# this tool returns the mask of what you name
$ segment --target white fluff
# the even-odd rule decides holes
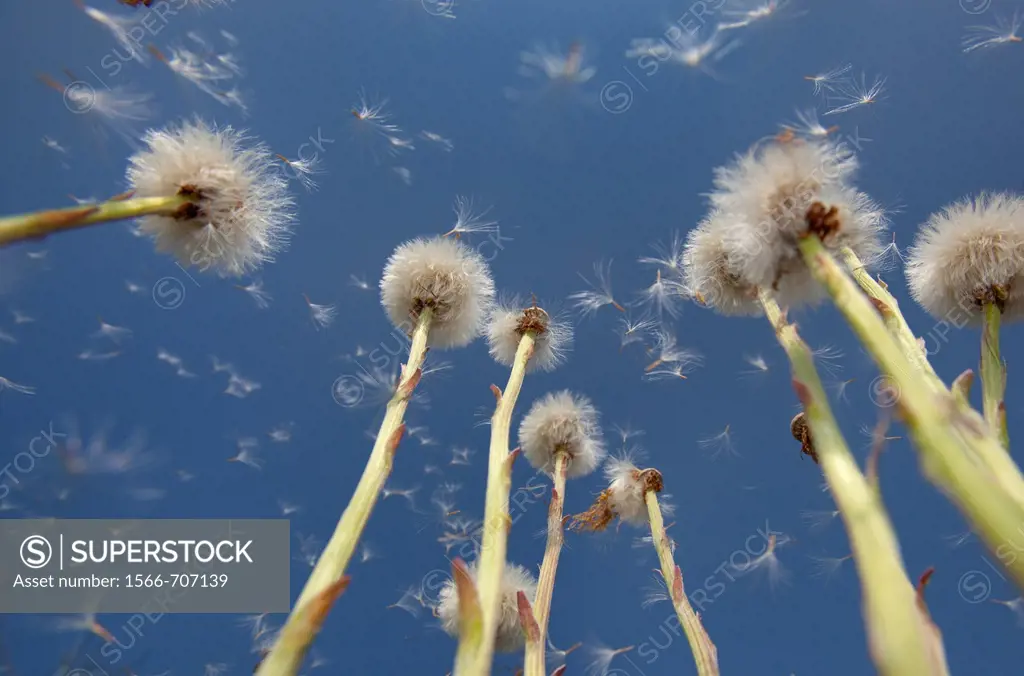
[[[537,581],[527,568],[514,564],[506,563],[501,582],[501,601],[499,610],[495,643],[495,651],[506,653],[519,651],[526,645],[519,614],[517,592],[522,591],[531,605],[535,602],[537,587]],[[450,578],[440,590],[436,612],[444,631],[454,638],[458,638],[459,632],[458,597],[454,582]],[[471,579],[476,583],[478,570],[477,561],[467,566]]]
[[[629,456],[609,458],[604,469],[605,478],[609,481],[608,506],[622,521],[635,526],[647,526],[649,519],[646,504],[644,483],[640,477],[641,470],[635,465]],[[670,495],[662,494],[659,498],[659,504],[663,517],[670,517],[674,512],[674,507],[669,503]]]
[[[535,308],[525,303],[518,296],[501,302],[493,308],[487,321],[487,339],[491,356],[499,363],[508,366],[512,366],[523,332],[523,322],[532,319],[524,313]],[[552,318],[542,309],[538,307],[532,314],[539,317],[538,323],[543,324],[544,330],[536,335],[533,354],[527,363],[526,372],[538,370],[551,371],[564,361],[566,352],[572,340],[572,328],[568,323],[557,318]]]
[[[217,129],[197,120],[159,130],[149,130],[142,141],[149,147],[131,157],[126,179],[137,197],[174,196],[185,190],[200,194],[196,212],[188,217],[146,216],[139,219],[139,230],[154,237],[158,250],[174,254],[182,264],[197,266],[201,269],[215,268],[223,276],[241,276],[270,261],[287,243],[294,218],[293,201],[287,190],[287,182],[275,171],[274,157],[262,143],[251,143],[245,132],[234,131],[230,126]]]
[[[596,410],[588,398],[564,390],[548,394],[535,402],[520,424],[519,433],[519,444],[527,459],[534,468],[550,475],[554,472],[554,461],[556,450],[563,450],[571,456],[565,475],[569,478],[584,476],[594,471],[604,458],[606,453]]]
[[[682,256],[686,292],[725,316],[753,316],[762,314],[762,308],[758,302],[756,289],[745,283],[732,263],[724,242],[725,221],[715,212],[702,221],[698,227],[689,233]]]
[[[988,291],[994,285],[1002,286],[1009,294],[1002,313],[1005,319],[1018,319],[1024,316],[1024,197],[1003,193],[983,193],[975,198],[969,197],[955,203],[934,214],[921,226],[914,244],[910,250],[906,273],[911,292],[916,301],[933,316],[960,325],[965,321],[973,325],[981,324],[984,314],[972,310],[977,306],[976,294]]]
[[[737,274],[752,287],[777,290],[775,295],[783,306],[794,307],[819,300],[822,292],[803,263],[797,246],[799,236],[807,231],[806,212],[815,201],[837,208],[842,225],[840,231],[825,239],[825,247],[834,251],[849,245],[863,261],[872,261],[881,249],[879,238],[887,224],[883,212],[871,199],[851,186],[850,181],[858,165],[856,157],[843,146],[827,141],[792,140],[757,145],[729,165],[715,169],[715,190],[711,195],[712,214],[723,221],[723,245]]]
[[[395,327],[411,328],[410,324],[424,307],[431,307],[433,312],[428,342],[430,346],[445,349],[465,346],[479,336],[494,298],[494,286],[487,263],[481,255],[458,240],[441,237],[418,238],[400,245],[388,260],[380,283],[382,303]]]

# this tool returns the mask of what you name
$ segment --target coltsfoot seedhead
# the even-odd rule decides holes
[[[808,233],[816,235],[824,241],[832,234],[839,231],[841,227],[841,221],[839,217],[839,209],[835,206],[827,207],[820,202],[814,202],[808,209],[806,213],[806,218],[808,229]]]
[[[661,474],[658,470],[651,468],[637,471],[636,476],[637,480],[643,485],[644,493],[651,491],[659,494],[663,488],[663,479]]]
[[[609,503],[611,495],[611,489],[604,489],[593,504],[587,511],[571,516],[570,529],[575,531],[594,532],[604,531],[616,516]]]

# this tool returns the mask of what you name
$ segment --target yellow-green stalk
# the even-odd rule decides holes
[[[563,522],[563,510],[569,454],[560,450],[555,456],[552,495],[548,513],[546,547],[540,571],[533,612],[537,628],[537,641],[527,641],[525,653],[525,676],[545,676],[545,649],[554,585],[560,552],[564,541]]]
[[[511,525],[508,509],[512,467],[515,454],[509,454],[509,440],[512,414],[524,380],[527,364],[534,351],[535,331],[526,331],[520,339],[505,391],[492,386],[497,401],[495,411],[492,417],[486,493],[483,538],[476,581],[482,627],[480,632],[461,629],[455,664],[454,676],[486,676],[490,673],[493,656],[497,618],[501,601],[501,577],[505,569],[508,531]]]
[[[984,418],[1005,449],[1009,450],[1009,442],[1005,406],[1006,368],[1000,353],[1000,327],[1002,310],[994,303],[985,303],[984,308],[984,320],[981,347],[981,357],[980,370],[982,382]]]
[[[428,337],[433,311],[428,306],[419,313],[412,336],[408,361],[402,368],[400,380],[388,405],[371,453],[351,500],[345,509],[331,538],[324,549],[282,629],[282,634],[291,633],[293,625],[301,623],[305,606],[313,602],[342,578],[381,491],[392,469],[394,455],[405,429],[403,419],[410,399],[421,376],[421,369],[426,357]],[[257,676],[296,676],[314,637],[314,634],[294,632],[294,640],[285,643],[279,638],[260,667]]]
[[[55,233],[102,223],[151,215],[173,216],[183,207],[198,200],[198,195],[179,194],[174,196],[125,199],[114,199],[104,202],[52,210],[45,210],[0,218],[0,247],[27,240],[40,239]]]
[[[897,301],[884,284],[873,278],[867,271],[865,266],[853,250],[848,247],[843,247],[841,254],[844,263],[864,293],[868,295],[882,316],[887,327],[906,355],[927,377],[930,385],[938,389],[946,389],[944,384],[936,373],[928,360],[925,348],[912,331],[901,312]]]
[[[647,508],[653,543],[659,559],[661,572],[678,620],[683,628],[696,664],[698,676],[719,676],[717,649],[704,628],[699,615],[693,609],[685,593],[681,571],[673,558],[671,542],[666,532],[657,494],[662,489],[662,478],[657,470],[648,469],[643,471],[644,497]]]
[[[800,398],[810,430],[812,455],[821,467],[846,528],[861,582],[864,616],[871,655],[878,672],[887,676],[901,676],[905,674],[939,675],[948,673],[940,634],[918,603],[918,595],[906,572],[895,533],[882,502],[877,483],[868,482],[847,446],[830,407],[810,350],[770,296],[761,291],[759,298],[764,311],[791,363],[794,387]]]
[[[880,312],[887,327],[907,357],[925,376],[929,385],[939,392],[952,392],[940,379],[929,362],[924,347],[915,336],[899,309],[898,303],[885,286],[871,277],[858,257],[849,247],[844,247],[841,253],[844,263],[860,287],[871,299],[876,309]],[[996,433],[1004,448],[1009,449],[1003,400],[1005,389],[1005,366],[999,357],[998,332],[999,313],[995,310],[995,329],[989,329],[990,311],[986,305],[986,328],[982,338],[982,373],[983,381],[991,384],[991,395],[988,389],[984,390],[985,419]],[[999,452],[990,444],[974,450],[979,457],[1020,504],[1024,508],[1024,478],[1016,465],[1006,452]],[[972,410],[965,396],[957,399],[962,413],[969,417]],[[992,335],[995,341],[992,350],[986,341],[988,335]],[[990,376],[985,377],[986,367]]]
[[[891,380],[899,408],[920,452],[924,474],[955,502],[979,535],[1003,564],[1020,589],[1024,590],[1024,557],[1005,557],[1006,553],[1024,536],[1019,529],[1024,522],[1024,499],[989,468],[997,452],[1006,455],[997,439],[977,416],[964,415],[950,391],[937,392],[899,347],[870,302],[824,247],[817,234],[809,234],[800,240],[799,247],[805,262],[817,281],[823,285],[885,375]],[[970,452],[986,458],[983,463],[976,462]],[[1010,484],[1018,484],[1020,473],[1017,469]]]

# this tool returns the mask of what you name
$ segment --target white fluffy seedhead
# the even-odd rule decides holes
[[[976,197],[963,199],[932,215],[919,231],[909,256],[906,273],[912,295],[925,310],[938,319],[956,319],[976,326],[982,322],[983,312],[973,310],[988,300],[1002,306],[1002,314],[1005,319],[1018,319],[1024,316],[1024,197],[1003,193],[984,193]]]
[[[487,338],[491,356],[502,365],[512,366],[522,337],[528,330],[535,334],[534,351],[527,364],[527,372],[538,370],[551,371],[562,363],[572,340],[572,326],[558,317],[553,318],[535,303],[527,305],[518,296],[500,302],[493,308],[487,321]]]
[[[618,457],[612,457],[606,462],[604,470],[605,477],[609,484],[607,491],[607,503],[612,512],[624,522],[636,526],[647,526],[649,519],[645,499],[647,489],[641,469],[636,466],[629,454]],[[659,498],[659,504],[663,517],[669,517],[675,512],[669,501],[671,496],[662,493]]]
[[[751,287],[773,289],[781,305],[794,307],[818,300],[822,293],[803,263],[798,247],[799,237],[808,230],[806,214],[815,201],[835,210],[840,227],[823,239],[826,248],[834,251],[848,245],[863,261],[871,261],[881,249],[879,238],[887,224],[883,212],[868,196],[852,187],[850,181],[858,165],[856,157],[844,146],[826,140],[810,141],[797,139],[757,145],[730,164],[715,170],[715,191],[710,195],[713,218],[722,222],[723,244],[733,271]]]
[[[382,303],[395,327],[407,327],[428,306],[433,312],[429,337],[429,346],[445,349],[465,346],[479,336],[494,298],[494,285],[485,259],[476,251],[456,240],[443,237],[418,238],[400,245],[388,260],[380,283]]]
[[[744,281],[731,261],[724,242],[725,222],[715,211],[689,233],[682,256],[685,285],[687,292],[702,304],[728,316],[753,316],[763,313],[757,299],[757,290]]]
[[[495,651],[509,653],[521,650],[526,643],[519,615],[517,593],[522,591],[531,605],[535,602],[537,587],[537,581],[527,568],[514,564],[506,563],[501,582],[501,601],[499,610],[495,643]],[[458,638],[459,630],[458,596],[454,581],[449,578],[439,592],[436,613],[445,632],[454,638]],[[466,566],[471,578],[476,584],[478,569],[477,561]]]
[[[135,197],[162,197],[184,194],[198,196],[197,201],[182,208],[173,216],[153,215],[139,218],[139,230],[154,237],[158,249],[173,254],[183,264],[196,266],[203,270],[214,268],[223,276],[242,276],[269,261],[287,244],[294,215],[294,201],[287,191],[287,182],[275,169],[274,155],[261,143],[252,143],[245,133],[228,127],[216,128],[196,119],[160,130],[149,130],[143,140],[147,148],[131,157],[126,177]]]
[[[570,455],[566,476],[570,478],[584,476],[594,471],[605,457],[606,452],[596,410],[588,398],[565,390],[548,394],[535,402],[520,424],[519,433],[519,444],[531,466],[550,475],[554,472],[556,452],[565,451]]]

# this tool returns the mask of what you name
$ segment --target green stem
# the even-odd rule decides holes
[[[1005,406],[1006,368],[1000,353],[1000,338],[1001,310],[993,303],[986,303],[984,307],[984,321],[981,346],[981,361],[980,370],[982,382],[984,418],[993,432],[999,439],[1005,449],[1009,450],[1009,442]]]
[[[1007,556],[1013,546],[1024,548],[1024,535],[1018,528],[1024,524],[1024,499],[991,471],[992,458],[997,452],[1009,457],[980,419],[964,415],[949,391],[937,392],[902,351],[867,298],[836,262],[817,236],[805,236],[799,244],[804,260],[814,276],[826,289],[894,389],[900,409],[919,450],[924,474],[955,502],[972,526],[1001,561],[1020,589],[1024,590],[1024,557]],[[1015,485],[1024,485],[1017,468],[1010,480]],[[985,459],[978,463],[978,455]]]
[[[653,543],[657,553],[663,578],[678,619],[686,635],[697,669],[698,676],[719,676],[717,649],[704,628],[699,615],[693,609],[685,593],[681,571],[674,561],[671,542],[665,529],[663,517],[655,490],[647,490],[644,495],[648,513]]]
[[[508,451],[512,414],[524,380],[527,364],[533,353],[536,335],[527,331],[520,340],[504,393],[493,386],[497,400],[496,408],[491,420],[491,431],[486,492],[483,539],[476,579],[476,585],[480,603],[482,631],[461,629],[453,676],[488,676],[491,670],[498,617],[501,605],[501,582],[506,562],[507,538],[511,522],[508,512],[508,503],[511,484],[511,462],[515,456]]]
[[[916,591],[907,574],[897,538],[876,486],[865,477],[845,442],[829,404],[814,362],[813,354],[772,298],[762,291],[759,297],[766,316],[775,329],[777,338],[791,362],[794,386],[801,400],[810,430],[813,448],[845,525],[861,583],[864,615],[870,651],[879,673],[888,676],[901,676],[905,674],[935,675],[947,673],[940,635],[918,606]]]
[[[869,274],[863,263],[852,249],[845,247],[840,251],[844,264],[860,287],[868,296],[882,315],[885,325],[913,364],[926,375],[931,386],[939,390],[946,389],[944,384],[934,370],[927,358],[926,350],[913,333],[901,312],[897,301],[893,295],[888,292],[887,287],[880,283]]]
[[[569,455],[563,451],[556,452],[553,480],[552,498],[549,505],[547,529],[547,542],[538,580],[537,590],[533,610],[539,633],[536,641],[529,641],[526,646],[525,657],[525,676],[545,676],[545,648],[555,579],[561,549],[564,541],[563,526],[563,510]]]
[[[190,195],[176,195],[167,197],[151,197],[109,201],[60,209],[41,211],[0,218],[0,247],[26,240],[39,239],[58,232],[85,227],[96,224],[151,215],[173,215],[183,206],[193,202],[198,198]]]
[[[421,369],[426,357],[428,336],[432,319],[432,309],[426,308],[419,314],[410,345],[408,361],[402,368],[400,381],[387,407],[371,453],[352,498],[341,516],[334,533],[321,554],[280,634],[298,636],[287,644],[279,638],[257,672],[257,676],[296,676],[314,637],[311,633],[292,632],[292,626],[302,622],[306,605],[313,603],[342,579],[381,491],[391,471],[395,452],[404,430],[403,420],[409,401],[422,373]]]

